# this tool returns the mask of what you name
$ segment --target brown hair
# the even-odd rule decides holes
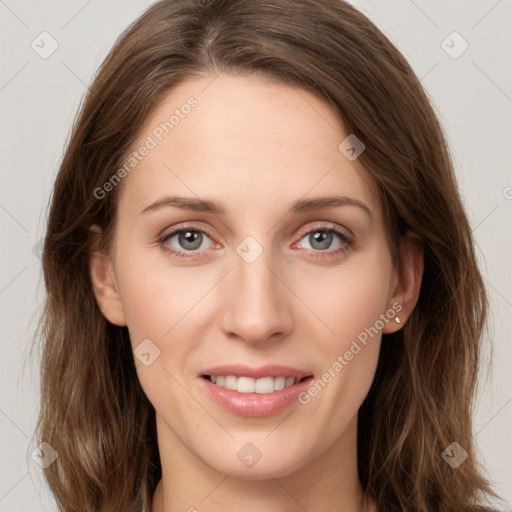
[[[379,511],[476,511],[482,498],[495,495],[479,472],[472,437],[472,407],[478,369],[479,346],[487,310],[487,297],[475,257],[471,230],[460,199],[448,150],[440,126],[426,95],[408,63],[384,35],[362,14],[342,0],[164,0],[153,5],[121,35],[94,79],[77,118],[54,187],[43,255],[43,266],[47,299],[41,325],[43,342],[41,387],[42,401],[37,434],[40,441],[49,443],[60,456],[44,473],[61,511],[138,511],[148,509],[161,472],[155,429],[155,413],[138,382],[127,328],[110,324],[101,314],[94,296],[87,263],[94,238],[88,227],[97,223],[103,230],[102,243],[107,250],[115,228],[118,187],[100,200],[93,193],[115,174],[153,108],[174,87],[187,78],[207,74],[260,74],[278,82],[309,91],[329,102],[347,132],[354,134],[367,146],[359,158],[378,186],[386,218],[390,247],[398,264],[398,241],[407,229],[419,235],[424,248],[424,275],[418,303],[406,325],[393,335],[384,335],[375,380],[358,414],[358,468],[363,489],[376,500]],[[455,440],[468,452],[468,459],[455,470],[442,459],[441,452]]]

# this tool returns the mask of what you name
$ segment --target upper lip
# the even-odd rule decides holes
[[[226,376],[231,375],[239,377],[244,376],[250,377],[256,379],[266,377],[293,377],[301,379],[312,375],[312,372],[282,365],[267,365],[255,367],[241,364],[228,364],[209,368],[201,372],[201,375],[215,376],[222,375]]]

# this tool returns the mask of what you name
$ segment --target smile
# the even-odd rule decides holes
[[[286,377],[282,376],[274,377],[269,376],[257,379],[246,376],[223,375],[213,376],[206,375],[204,377],[214,384],[229,390],[233,390],[242,393],[248,393],[269,394],[290,387],[307,378],[307,377],[300,378],[296,377]]]

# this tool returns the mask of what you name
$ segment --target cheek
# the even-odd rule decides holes
[[[179,269],[173,269],[160,257],[152,257],[146,252],[135,250],[123,257],[117,267],[121,294],[132,347],[134,351],[137,374],[142,388],[157,411],[167,411],[170,403],[174,404],[174,413],[179,417],[186,416],[182,406],[189,403],[187,397],[179,383],[183,383],[183,372],[191,355],[195,352],[200,341],[196,335],[191,322],[198,322],[197,315],[200,308],[193,308],[205,291],[200,281],[192,279],[191,275]],[[149,352],[149,356],[141,356]]]
[[[190,319],[185,317],[204,292],[200,279],[196,279],[191,273],[195,269],[184,270],[166,265],[165,260],[156,249],[151,251],[137,250],[125,252],[126,256],[121,258],[117,266],[121,297],[132,342],[134,346],[143,339],[148,338],[162,341],[172,338],[174,329],[181,321]]]
[[[142,249],[121,252],[123,244],[119,243],[119,253],[124,255],[118,261],[116,268],[131,343],[137,359],[139,353],[151,355],[135,361],[140,382],[148,397],[156,405],[162,400],[169,401],[168,393],[179,393],[180,389],[173,376],[182,381],[182,376],[190,377],[189,362],[196,352],[201,342],[200,336],[205,330],[200,328],[205,322],[205,311],[203,297],[206,301],[208,290],[214,285],[216,277],[209,274],[206,267],[201,271],[196,268],[172,267],[156,249],[150,251]],[[129,247],[130,243],[124,243],[125,247]]]
[[[378,361],[383,322],[382,317],[388,310],[389,288],[392,267],[390,258],[377,256],[386,252],[375,251],[351,263],[340,267],[334,279],[332,273],[329,279],[324,274],[318,273],[317,279],[307,278],[308,282],[315,282],[315,286],[307,296],[312,309],[322,322],[316,330],[320,334],[315,337],[317,347],[323,355],[323,367],[322,372],[303,398],[303,403],[314,410],[319,422],[325,426],[326,440],[336,437],[343,428],[356,413],[370,388]],[[300,292],[305,294],[306,282]]]
[[[328,347],[332,347],[338,350],[367,328],[374,326],[380,315],[388,309],[389,292],[391,275],[391,261],[384,252],[372,251],[360,257],[355,257],[328,272],[323,269],[313,269],[300,275],[296,280],[295,290],[298,296],[303,299],[317,319],[314,324],[323,324],[325,336],[318,338],[326,341]],[[379,257],[378,254],[385,254],[385,257]]]

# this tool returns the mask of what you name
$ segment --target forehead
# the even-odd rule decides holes
[[[124,180],[120,208],[139,211],[150,202],[166,194],[178,194],[201,197],[216,197],[223,203],[244,212],[255,209],[266,212],[310,195],[335,194],[349,195],[374,206],[371,210],[380,210],[376,185],[358,160],[350,161],[339,148],[341,142],[348,136],[335,113],[325,101],[304,90],[271,81],[257,75],[233,76],[222,75],[198,77],[184,81],[166,95],[148,117],[132,149],[139,153],[137,162]]]

